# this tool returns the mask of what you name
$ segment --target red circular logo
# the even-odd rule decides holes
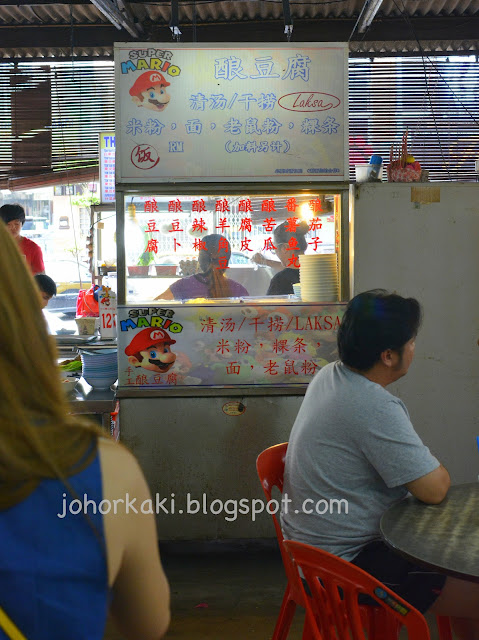
[[[157,165],[160,159],[158,152],[153,146],[145,144],[140,144],[134,148],[131,154],[131,161],[134,166],[140,169],[145,170],[151,169]]]

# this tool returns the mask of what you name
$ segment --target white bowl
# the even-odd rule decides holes
[[[107,377],[100,377],[87,375],[83,375],[84,378],[89,385],[95,389],[110,389],[111,385],[115,383],[119,375],[115,374]]]
[[[69,393],[73,391],[79,379],[80,378],[73,378],[69,377],[71,378],[64,378],[62,381],[62,387],[66,393]]]

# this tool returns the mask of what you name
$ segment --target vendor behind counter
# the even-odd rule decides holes
[[[266,295],[288,295],[294,293],[293,284],[297,284],[300,280],[299,261],[299,255],[304,254],[307,248],[307,243],[305,236],[309,230],[309,225],[305,222],[300,222],[293,231],[291,222],[287,221],[275,227],[273,232],[275,249],[275,252],[281,263],[283,269],[274,275],[267,290]],[[277,267],[277,262],[267,260],[261,254],[252,257],[259,264],[269,264],[267,265]]]
[[[239,283],[227,277],[225,272],[228,266],[231,255],[231,249],[229,241],[223,236],[219,234],[210,234],[201,239],[201,247],[198,254],[199,273],[179,279],[171,285],[154,300],[175,300],[197,298],[223,298],[249,296],[248,291]]]

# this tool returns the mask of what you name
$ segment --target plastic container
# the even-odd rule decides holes
[[[155,265],[156,271],[156,275],[159,276],[175,276],[177,271],[177,266],[175,265]]]
[[[366,165],[355,165],[355,172],[356,182],[360,183],[365,182],[381,180],[383,171],[383,164],[368,164]]]
[[[355,172],[356,182],[360,183],[363,182],[367,182],[368,180],[368,173],[370,169],[370,165],[355,165]]]
[[[100,322],[99,317],[86,317],[78,317],[74,319],[77,325],[79,335],[94,335],[99,330]]]
[[[136,265],[134,266],[129,266],[127,267],[128,271],[128,275],[131,277],[147,277],[150,269],[149,265]]]
[[[368,181],[379,180],[383,179],[382,178],[383,168],[383,163],[377,164],[370,163],[369,166],[368,177]]]

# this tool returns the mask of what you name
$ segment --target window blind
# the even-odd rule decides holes
[[[479,157],[479,63],[474,56],[451,56],[447,58],[389,58],[365,59],[351,58],[349,62],[349,100],[350,178],[354,181],[354,165],[368,162],[371,153],[381,154],[388,163],[391,144],[399,148],[403,132],[408,131],[409,152],[428,170],[430,180],[476,180],[475,159]],[[67,174],[69,183],[85,180],[85,172],[98,166],[98,133],[114,129],[114,74],[112,61],[74,61],[54,63],[0,63],[0,188],[8,188],[10,178],[23,178],[21,187],[26,188],[30,176],[32,186],[38,186],[38,177],[44,177],[51,185],[55,177]]]
[[[21,179],[22,187],[39,186],[38,176],[42,176],[50,185],[55,175],[61,176],[63,181],[66,175],[69,183],[84,181],[89,169],[98,167],[98,135],[101,131],[114,130],[114,78],[112,61],[76,61],[45,64],[32,63],[0,64],[0,188],[10,188],[9,179]]]
[[[479,64],[474,56],[466,57],[452,56],[448,58],[405,58],[365,60],[359,59],[349,59],[349,70],[350,177],[354,180],[354,165],[368,162],[370,155],[376,153],[382,155],[385,162],[389,162],[391,145],[395,144],[399,151],[403,133],[408,130],[408,152],[428,170],[430,180],[472,181],[477,179],[474,160],[479,157],[479,102],[477,98],[479,87]]]

